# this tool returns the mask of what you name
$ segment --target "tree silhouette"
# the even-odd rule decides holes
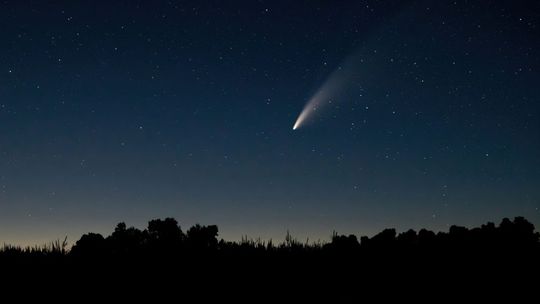
[[[187,231],[187,242],[189,247],[197,250],[212,249],[212,250],[217,248],[218,240],[217,241],[218,232],[218,228],[216,225],[204,226],[197,224]]]
[[[105,238],[101,234],[93,233],[89,233],[83,235],[76,243],[71,250],[71,254],[80,256],[84,255],[89,256],[100,256],[106,254],[107,247]]]
[[[392,228],[393,229],[385,229],[381,232],[377,234],[370,239],[365,239],[362,243],[363,246],[373,249],[384,250],[388,250],[392,248],[395,244],[396,238],[396,230]]]
[[[113,233],[107,239],[109,246],[113,253],[118,254],[133,254],[138,253],[142,249],[145,242],[147,238],[142,231],[134,227],[127,228],[125,223],[121,222],[116,227]]]
[[[418,238],[417,232],[411,229],[407,231],[402,233],[397,236],[397,241],[401,246],[405,246],[409,247],[414,246],[418,244]]]
[[[351,234],[352,235],[345,236],[347,235],[339,235],[335,233],[334,233],[332,237],[331,242],[329,245],[329,249],[330,248],[337,251],[354,251],[358,249],[359,249],[360,245],[356,236]]]
[[[176,220],[172,218],[166,218],[165,220],[157,219],[149,221],[147,230],[148,238],[148,246],[153,249],[159,251],[176,250],[180,249],[185,238],[185,236],[182,231]]]

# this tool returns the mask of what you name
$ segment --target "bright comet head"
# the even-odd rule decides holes
[[[305,107],[298,117],[293,127],[293,130],[295,130],[300,127],[300,126],[304,121],[306,118],[308,110],[307,112],[306,108],[308,107]],[[309,106],[309,103],[308,104]]]

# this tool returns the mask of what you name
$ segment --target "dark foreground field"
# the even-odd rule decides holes
[[[166,297],[175,302],[240,302],[307,303],[372,302],[368,299],[428,299],[469,301],[474,297],[483,301],[504,296],[512,298],[514,302],[525,296],[538,299],[540,254],[539,234],[531,223],[519,216],[513,220],[505,219],[498,225],[489,223],[473,229],[454,226],[446,233],[435,233],[425,230],[396,233],[395,229],[387,229],[370,238],[335,234],[329,243],[302,243],[289,236],[280,244],[248,240],[237,242],[218,241],[218,230],[216,226],[193,226],[184,233],[174,219],[152,220],[144,231],[119,223],[113,233],[106,237],[92,233],[83,235],[69,251],[61,241],[44,247],[24,248],[5,246],[0,252],[3,287],[7,292],[12,287],[27,290],[26,296],[35,296],[58,292],[103,301],[112,296],[128,299],[153,299],[154,303]]]

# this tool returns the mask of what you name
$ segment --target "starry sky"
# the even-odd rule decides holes
[[[471,226],[521,215],[540,226],[540,3],[536,1],[344,1],[317,0],[281,1],[17,1],[0,1],[0,243],[29,244],[41,243],[67,236],[72,243],[88,231],[109,234],[120,220],[143,229],[150,218],[175,217],[184,229],[196,223],[218,225],[223,238],[236,241],[244,235],[281,241],[288,230],[300,239],[327,240],[333,231],[369,236],[386,227],[445,230],[452,224]],[[294,131],[292,126],[309,99],[324,87],[335,71],[348,70],[324,108],[313,114],[309,122]]]

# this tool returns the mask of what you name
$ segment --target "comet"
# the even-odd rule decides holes
[[[337,101],[344,90],[344,89],[350,85],[351,80],[354,80],[354,73],[358,63],[363,61],[357,56],[351,56],[344,64],[340,66],[334,71],[330,75],[323,84],[307,102],[297,118],[292,129],[296,130],[313,120],[317,113],[321,112],[326,108],[332,105],[336,99]]]

